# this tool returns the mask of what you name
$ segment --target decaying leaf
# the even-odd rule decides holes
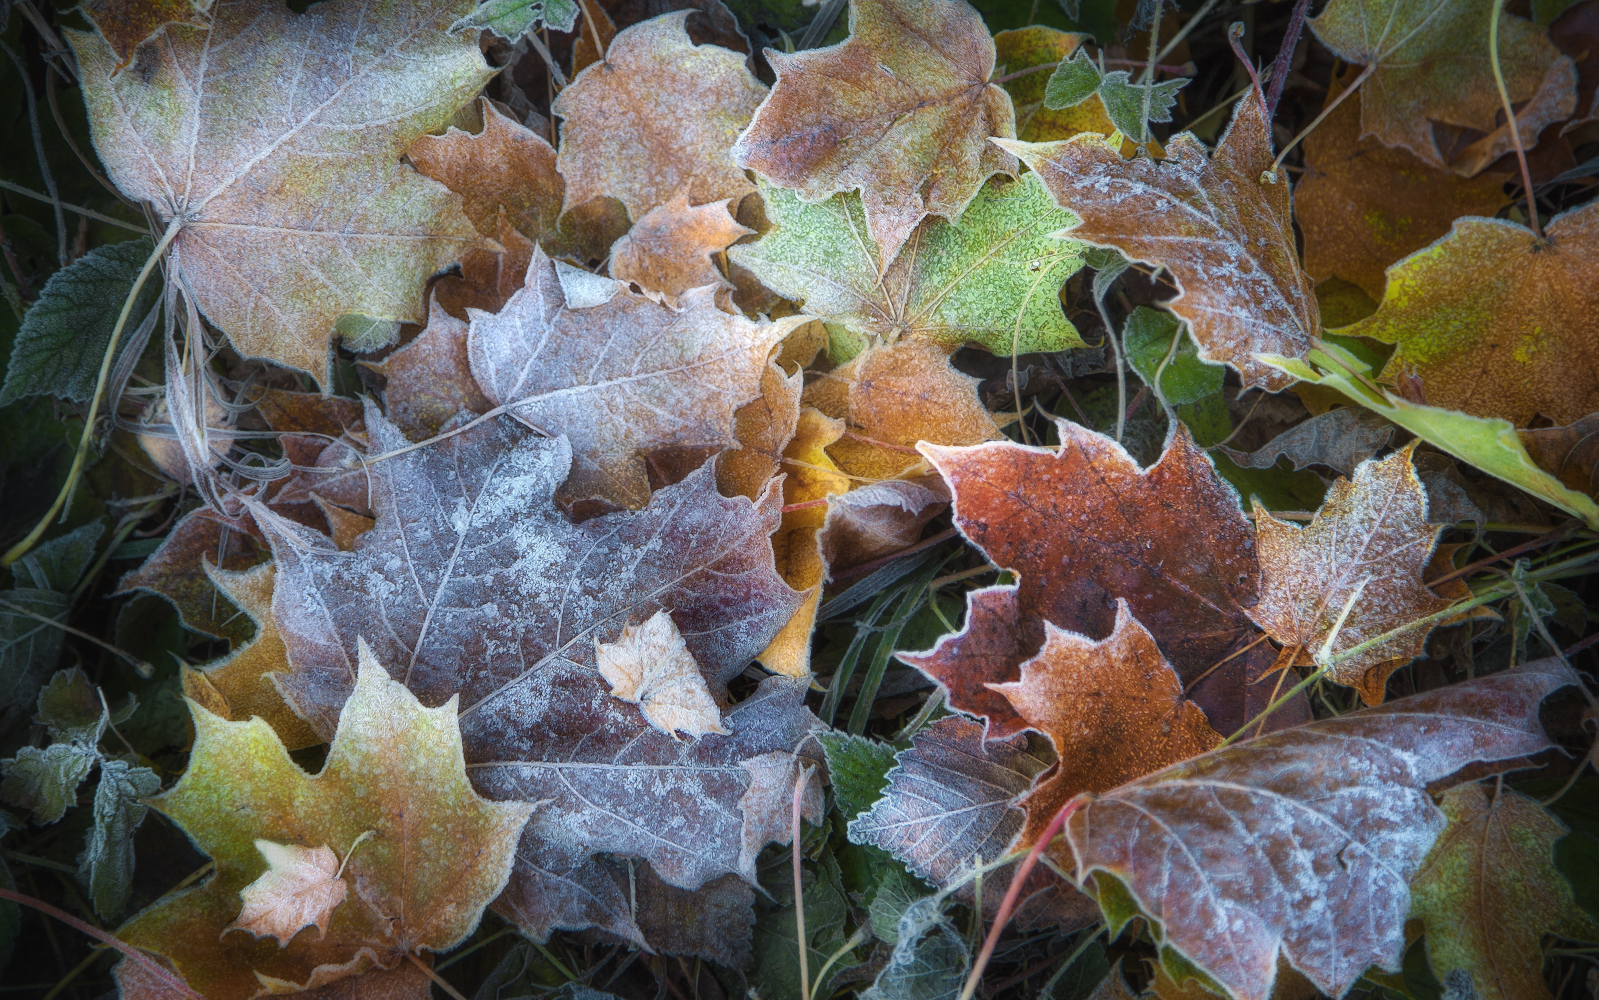
[[[625,626],[614,643],[595,643],[596,668],[612,687],[611,696],[639,706],[645,719],[655,728],[671,736],[680,731],[696,737],[710,733],[729,734],[722,725],[720,711],[671,616],[659,610],[640,626]]]
[[[1063,315],[1056,295],[1065,279],[1082,267],[1082,244],[1051,235],[1074,224],[1075,216],[1058,209],[1036,177],[994,180],[985,185],[955,222],[931,218],[907,240],[897,256],[884,256],[866,233],[867,218],[859,197],[844,193],[810,205],[798,194],[765,184],[760,188],[772,228],[757,242],[731,248],[728,256],[780,295],[802,301],[808,314],[846,327],[859,337],[890,344],[902,338],[925,338],[953,346],[976,342],[997,355],[1061,350],[1082,345],[1075,328]]]
[[[964,2],[929,3],[924,0],[850,0],[848,41],[826,49],[768,56],[778,82],[733,150],[735,160],[812,203],[858,188],[864,209],[864,227],[882,260],[893,260],[926,214],[957,220],[989,176],[1017,171],[1014,158],[988,142],[990,137],[1015,138],[1015,114],[1008,94],[990,81],[995,65],[995,45],[977,12]]]
[[[1408,885],[1446,824],[1426,786],[1476,761],[1499,761],[1535,753],[1551,746],[1538,722],[1538,705],[1548,693],[1576,681],[1570,670],[1554,660],[1546,660],[1222,748],[1088,799],[1065,824],[1080,881],[1104,872],[1122,884],[1137,911],[1115,901],[1119,894],[1099,885],[1101,905],[1112,919],[1112,935],[1138,911],[1158,925],[1165,945],[1175,949],[1239,1000],[1267,1000],[1276,977],[1279,950],[1322,991],[1341,997],[1370,965],[1397,972],[1406,941],[1403,928],[1412,898]]]
[[[1464,216],[1492,216],[1504,202],[1503,176],[1491,175],[1463,179],[1440,167],[1423,162],[1404,149],[1392,149],[1372,138],[1361,138],[1360,119],[1361,93],[1350,96],[1305,139],[1305,170],[1294,193],[1296,215],[1304,235],[1304,269],[1316,282],[1335,276],[1356,284],[1374,300],[1382,300],[1387,267],[1445,235],[1455,219]]]
[[[1013,734],[1027,725],[1006,699],[986,685],[1020,680],[1020,665],[1043,647],[1046,623],[1093,638],[1112,635],[1118,598],[1122,597],[1187,684],[1254,638],[1256,632],[1244,608],[1255,600],[1258,570],[1252,532],[1233,492],[1179,425],[1159,462],[1143,471],[1115,441],[1059,419],[1060,450],[998,442],[967,448],[921,447],[952,488],[956,526],[996,564],[1017,574],[1019,584],[972,591],[966,627],[928,652],[900,657],[945,685],[952,707],[987,717],[990,737]],[[1218,729],[1228,733],[1247,719],[1240,676],[1221,668],[1188,692]]]
[[[79,65],[97,151],[122,192],[152,205],[160,223],[180,227],[172,245],[172,266],[203,311],[245,355],[265,357],[325,380],[331,377],[329,339],[340,314],[356,313],[382,320],[420,322],[424,280],[454,260],[478,238],[453,195],[398,162],[413,139],[444,125],[455,108],[467,102],[491,75],[474,38],[447,30],[472,4],[466,0],[442,5],[407,0],[376,10],[351,0],[335,0],[296,15],[276,0],[216,0],[205,29],[172,24],[140,52],[140,73],[115,73],[119,59],[97,33],[68,32]]]
[[[742,170],[728,158],[735,137],[748,123],[768,91],[748,70],[742,55],[714,45],[694,45],[684,25],[692,10],[655,17],[620,32],[608,48],[605,60],[588,66],[554,101],[551,111],[564,120],[557,163],[566,183],[565,204],[569,210],[604,195],[619,199],[635,222],[684,191],[694,205],[739,198],[753,190]]]
[[[1309,24],[1319,40],[1346,62],[1376,67],[1362,90],[1361,136],[1374,136],[1390,147],[1404,147],[1427,163],[1442,169],[1445,165],[1432,133],[1432,120],[1488,132],[1493,131],[1501,105],[1488,53],[1490,19],[1498,8],[1491,0],[1334,0]],[[1500,17],[1498,40],[1504,80],[1511,102],[1530,99],[1559,54],[1542,28],[1505,12]]]
[[[576,466],[561,495],[566,504],[597,496],[622,507],[641,508],[651,496],[643,453],[661,448],[707,446],[717,451],[732,444],[734,409],[760,395],[760,378],[773,347],[808,317],[794,316],[774,321],[755,321],[717,309],[712,286],[690,290],[676,310],[635,294],[617,282],[553,263],[536,250],[525,284],[497,315],[473,311],[468,346],[473,375],[490,400],[542,434],[566,434],[572,442]]]
[[[1204,359],[1231,364],[1242,373],[1246,384],[1277,392],[1291,382],[1282,373],[1252,358],[1256,352],[1302,357],[1321,328],[1312,282],[1299,266],[1290,219],[1290,195],[1286,175],[1262,181],[1272,162],[1270,131],[1260,94],[1241,99],[1232,123],[1212,156],[1190,132],[1177,135],[1167,144],[1163,162],[1145,156],[1127,160],[1102,137],[1087,133],[1059,143],[1006,144],[1041,176],[1056,200],[1083,220],[1069,232],[1073,239],[1116,248],[1129,257],[1169,268],[1183,291],[1168,307],[1187,321]]]
[[[717,473],[718,487],[727,495],[742,495],[754,500],[766,487],[767,481],[780,470],[784,450],[796,432],[803,386],[803,375],[799,370],[788,376],[776,362],[768,362],[761,375],[761,396],[734,411],[735,448],[723,453],[718,460]]]
[[[1297,469],[1315,464],[1326,466],[1347,475],[1388,443],[1394,427],[1378,414],[1358,407],[1339,407],[1300,423],[1251,453],[1245,453],[1229,448],[1218,448],[1239,465],[1249,468],[1270,468],[1283,456]]]
[[[1109,637],[1099,642],[1045,623],[1045,644],[1036,656],[1022,664],[1020,681],[989,686],[1005,696],[1028,724],[1051,738],[1059,761],[1020,803],[1029,815],[1023,839],[1030,844],[1040,837],[1060,807],[1080,792],[1099,793],[1212,749],[1222,741],[1197,705],[1184,699],[1182,684],[1148,632],[1132,615],[1125,600],[1117,599],[1115,627]]]
[[[427,325],[418,336],[370,367],[385,378],[385,400],[387,417],[414,440],[425,440],[434,436],[445,422],[463,410],[478,415],[493,407],[472,376],[468,348],[469,323],[448,313],[436,299],[430,307]]]
[[[212,0],[86,0],[82,7],[85,16],[106,40],[118,59],[117,70],[125,69],[133,60],[135,51],[142,43],[172,24],[204,28],[207,23],[207,15]]]
[[[1518,435],[1531,459],[1540,467],[1556,477],[1570,489],[1591,495],[1599,495],[1599,414],[1591,414],[1568,426],[1519,431]]]
[[[166,957],[193,988],[214,1000],[246,1000],[274,982],[281,992],[318,987],[376,966],[391,968],[408,952],[448,950],[474,930],[484,909],[506,884],[519,834],[534,809],[528,802],[487,802],[467,782],[455,700],[433,709],[425,708],[363,648],[356,687],[341,713],[325,767],[313,777],[296,766],[264,721],[230,722],[190,703],[197,734],[188,769],[176,786],[151,803],[181,826],[217,864],[213,878],[161,899],[117,930],[121,940]],[[228,930],[241,912],[241,892],[271,867],[255,843],[328,845],[344,855],[367,830],[372,832],[348,861],[345,876],[357,900],[333,908],[324,937],[297,936],[284,948],[276,940]]]
[[[724,250],[740,237],[755,232],[733,220],[728,199],[690,207],[685,189],[670,200],[646,212],[611,250],[610,273],[618,281],[636,283],[647,296],[676,307],[680,296],[692,288],[712,285],[727,288],[733,287],[717,268],[711,256]]]
[[[312,925],[318,929],[318,937],[325,939],[332,912],[347,896],[348,884],[340,875],[339,858],[325,845],[315,848],[278,844],[260,838],[254,843],[269,867],[261,876],[239,891],[244,905],[239,917],[226,930],[247,930],[258,938],[273,937],[285,948],[301,929]]]
[[[1249,616],[1283,646],[1305,649],[1334,681],[1357,688],[1368,705],[1382,702],[1388,675],[1422,653],[1430,627],[1412,627],[1345,660],[1332,661],[1344,651],[1410,625],[1455,603],[1428,590],[1423,577],[1442,527],[1428,522],[1427,495],[1411,463],[1412,446],[1379,461],[1362,462],[1351,480],[1341,479],[1330,488],[1324,506],[1305,527],[1279,520],[1258,504],[1254,507],[1261,572],[1259,603],[1249,610]]]
[[[1389,380],[1404,372],[1419,376],[1427,403],[1481,417],[1500,417],[1524,427],[1538,413],[1558,424],[1569,424],[1599,409],[1599,348],[1587,334],[1599,320],[1599,289],[1592,277],[1599,264],[1599,206],[1589,204],[1558,216],[1545,227],[1546,240],[1539,240],[1527,227],[1505,220],[1481,218],[1458,219],[1448,236],[1390,267],[1387,292],[1377,313],[1341,331],[1399,345],[1383,374]]]
[[[1569,833],[1564,825],[1535,800],[1505,788],[1491,798],[1483,786],[1472,782],[1446,791],[1440,806],[1449,823],[1411,883],[1411,915],[1425,924],[1428,957],[1439,980],[1448,984],[1465,972],[1476,994],[1484,1000],[1529,1000],[1550,996],[1542,975],[1544,956],[1540,943],[1545,932],[1586,941],[1599,941],[1599,923],[1575,904],[1570,886],[1554,863],[1554,843]]]

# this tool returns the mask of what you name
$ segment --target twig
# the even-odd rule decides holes
[[[420,969],[423,973],[446,993],[453,1000],[466,1000],[466,998],[432,968],[411,952],[406,951],[406,958]]]
[[[56,201],[61,208],[79,215],[144,235],[150,235],[150,231],[145,227],[118,219],[93,210],[69,203]],[[42,202],[51,203],[53,199],[25,187],[0,179],[0,188]]]
[[[1155,4],[1150,31],[1148,64],[1141,79],[1143,90],[1141,113],[1141,142],[1147,142],[1153,137],[1149,127],[1149,118],[1154,87],[1154,72],[1159,56],[1157,46],[1163,9],[1163,0],[1155,0]],[[1121,441],[1121,425],[1119,421],[1117,439]]]
[[[163,983],[191,1000],[207,1000],[204,995],[195,991],[174,973],[138,949],[126,944],[116,937],[46,902],[24,894],[0,888],[0,899],[6,899],[40,911],[117,950],[158,978]]]
[[[1312,122],[1289,142],[1277,156],[1266,173],[1273,177],[1287,155],[1325,120],[1344,100],[1357,91],[1364,82],[1372,76],[1378,63],[1374,59],[1352,83],[1329,102]]]
[[[1271,68],[1270,85],[1266,99],[1266,108],[1268,120],[1272,117],[1279,102],[1290,68],[1294,52],[1297,47],[1309,5],[1309,0],[1297,0],[1292,12],[1281,48]]]
[[[1201,23],[1204,18],[1215,7],[1219,0],[1209,0],[1199,9],[1159,51],[1156,56],[1156,60],[1163,60]]]
[[[1540,537],[1513,547],[1495,555],[1474,562],[1430,581],[1426,581],[1426,586],[1430,588],[1465,575],[1508,558],[1516,556],[1558,540],[1569,533],[1575,522],[1571,523]]]
[[[1228,662],[1240,656],[1264,642],[1270,637],[1266,633],[1262,633],[1259,637],[1244,647],[1230,654],[1209,667],[1191,682],[1185,686],[1185,694],[1193,691],[1195,687],[1213,672]]]
[[[67,633],[90,642],[128,661],[143,677],[147,671],[152,671],[151,665],[107,642],[71,626],[39,614],[0,598],[0,607],[17,614],[56,628]]]
[[[801,838],[801,813],[804,793],[812,773],[812,768],[801,768],[796,780],[792,798],[792,848],[791,852],[795,905],[796,933],[801,987],[800,994],[803,999],[811,996],[808,963],[808,941],[806,932],[803,897]]]

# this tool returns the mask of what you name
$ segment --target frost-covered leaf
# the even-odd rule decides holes
[[[987,717],[990,736],[1012,734],[1027,726],[1007,700],[985,685],[1020,680],[1020,665],[1043,647],[1046,623],[1099,640],[1113,633],[1116,598],[1126,598],[1133,616],[1146,627],[1216,729],[1229,733],[1266,705],[1271,687],[1249,684],[1265,668],[1250,654],[1235,657],[1200,681],[1200,676],[1258,635],[1245,610],[1257,597],[1258,573],[1253,534],[1232,488],[1220,478],[1184,428],[1177,427],[1158,463],[1143,470],[1114,440],[1059,419],[1060,450],[998,442],[966,448],[922,447],[953,490],[956,527],[996,565],[1016,573],[1020,583],[971,591],[966,627],[928,652],[900,656],[946,686],[952,707]]]
[[[639,706],[644,718],[657,730],[673,736],[680,731],[694,738],[710,733],[728,735],[721,722],[720,710],[672,618],[665,611],[659,610],[641,625],[624,627],[614,643],[596,643],[595,655],[599,672],[611,686],[611,696]]]
[[[1115,130],[1097,96],[1090,96],[1080,104],[1057,110],[1044,106],[1050,76],[1040,71],[1017,76],[1002,83],[1018,109],[1018,139],[1031,142],[1060,140],[1085,131],[1108,135]],[[998,73],[1009,76],[1031,67],[1067,61],[1091,35],[1063,31],[1035,23],[1023,28],[998,32],[994,37]]]
[[[76,743],[55,743],[45,748],[21,747],[16,756],[3,762],[4,781],[0,783],[0,798],[10,805],[31,811],[32,822],[46,824],[58,822],[75,803],[77,789],[100,756],[94,747]]]
[[[85,16],[107,40],[119,60],[118,69],[124,68],[133,61],[136,50],[143,42],[173,23],[202,27],[206,26],[211,0],[85,0],[82,7]]]
[[[1030,726],[1050,737],[1059,762],[1020,802],[1028,817],[1024,841],[1036,842],[1062,805],[1081,792],[1101,792],[1216,747],[1222,739],[1193,702],[1186,700],[1180,680],[1146,629],[1130,614],[1126,600],[1117,599],[1115,626],[1110,636],[1099,642],[1045,623],[1045,643],[1037,655],[1020,666],[1020,681],[992,685]]]
[[[144,800],[160,791],[161,782],[153,770],[116,759],[102,759],[93,806],[93,824],[78,860],[78,880],[87,888],[97,914],[104,919],[113,920],[120,916],[131,892],[135,864],[134,835],[149,810]]]
[[[839,810],[847,820],[852,820],[877,802],[888,782],[887,774],[895,765],[895,750],[889,744],[830,729],[817,735],[826,755],[829,779]]]
[[[690,207],[685,190],[669,201],[650,210],[613,246],[610,259],[610,275],[619,281],[636,283],[647,296],[675,307],[688,289],[709,285],[732,288],[711,258],[753,231],[735,221],[729,213],[731,206],[728,199]]]
[[[565,205],[570,210],[600,196],[617,197],[635,222],[684,191],[693,205],[740,198],[752,190],[743,170],[728,157],[735,137],[748,123],[768,91],[749,71],[741,54],[713,45],[694,45],[685,27],[692,10],[658,16],[622,31],[609,46],[605,60],[587,67],[556,99],[550,108],[563,122],[557,165],[566,182]]]
[[[1061,350],[1082,345],[1074,326],[1063,315],[1056,295],[1064,281],[1083,266],[1081,243],[1051,236],[1075,223],[1076,217],[1059,209],[1036,178],[990,180],[955,220],[929,219],[896,257],[885,257],[865,234],[866,218],[859,196],[844,193],[812,205],[800,194],[762,183],[761,192],[772,228],[757,242],[733,247],[728,256],[781,296],[802,301],[807,313],[888,345],[902,338],[925,338],[951,346],[976,342],[997,355]]]
[[[314,848],[259,839],[254,844],[269,866],[261,876],[240,891],[243,907],[238,917],[228,929],[246,930],[258,938],[272,937],[286,947],[300,930],[309,926],[317,927],[319,938],[325,938],[332,911],[347,898],[348,884],[340,875],[340,859],[325,844]]]
[[[227,334],[239,351],[307,371],[326,385],[330,374],[329,339],[341,314],[357,313],[380,320],[421,321],[423,282],[462,254],[477,238],[456,197],[398,161],[416,137],[443,126],[491,75],[472,33],[450,35],[450,22],[472,9],[469,0],[440,4],[406,0],[377,9],[352,0],[319,4],[298,15],[276,0],[216,0],[205,29],[172,24],[140,52],[140,71],[116,73],[117,56],[97,33],[66,32],[76,53],[97,151],[120,190],[151,205],[160,224],[181,226],[172,246],[172,277],[191,290],[203,314]]]
[[[1438,167],[1445,166],[1433,135],[1433,120],[1489,133],[1494,129],[1501,106],[1488,51],[1490,20],[1499,8],[1490,0],[1333,0],[1309,23],[1316,36],[1338,57],[1350,63],[1377,67],[1362,89],[1361,134],[1374,136],[1387,145],[1406,148],[1424,161]],[[1532,97],[1548,69],[1560,57],[1545,30],[1520,17],[1501,12],[1497,39],[1505,86],[1513,103]]]
[[[1290,196],[1286,174],[1267,184],[1260,179],[1272,162],[1270,131],[1259,93],[1241,99],[1233,121],[1212,156],[1191,132],[1171,138],[1161,162],[1147,156],[1127,160],[1103,138],[1088,133],[1056,144],[1006,144],[1036,171],[1059,203],[1083,219],[1069,236],[1096,245],[1114,247],[1130,258],[1169,268],[1182,292],[1169,306],[1187,322],[1204,359],[1233,365],[1247,384],[1275,392],[1290,384],[1285,374],[1252,358],[1258,351],[1299,358],[1320,332],[1319,313],[1311,282],[1300,268],[1290,220]]]
[[[90,746],[97,745],[108,722],[119,723],[125,720],[137,706],[136,697],[113,714],[108,712],[97,689],[78,666],[55,674],[39,693],[35,721],[45,725],[52,742],[78,742]]]
[[[92,397],[112,328],[136,276],[153,249],[153,241],[143,238],[96,248],[51,276],[26,314],[14,340],[3,386],[0,390],[0,407],[31,395],[49,395],[86,405]],[[141,321],[156,302],[157,285],[148,282],[130,313],[130,324]],[[130,339],[124,337],[121,347],[125,350]]]
[[[311,988],[362,972],[375,964],[390,968],[408,952],[449,950],[469,934],[509,876],[517,839],[534,807],[528,803],[487,801],[473,791],[465,770],[456,701],[427,709],[363,649],[354,691],[343,709],[323,770],[313,776],[300,769],[264,721],[229,722],[191,703],[196,735],[188,769],[175,787],[150,803],[183,828],[216,863],[216,874],[205,882],[162,898],[117,930],[121,940],[168,958],[193,988],[214,1000],[245,1000],[258,994],[263,980],[281,983],[280,992]],[[335,908],[325,937],[298,936],[288,945],[229,928],[241,911],[241,892],[269,869],[255,842],[327,845],[344,856],[370,830],[348,862],[345,876],[359,903]]]
[[[1538,706],[1547,694],[1576,680],[1558,661],[1546,660],[1222,748],[1088,799],[1065,824],[1080,880],[1102,871],[1121,883],[1133,904],[1159,928],[1163,941],[1239,1000],[1267,1000],[1277,975],[1279,950],[1323,992],[1342,996],[1370,965],[1397,972],[1405,943],[1404,925],[1411,901],[1409,885],[1446,823],[1426,787],[1476,761],[1499,761],[1536,753],[1551,746],[1538,722]],[[1107,903],[1111,893],[1101,884],[1101,900],[1116,934],[1133,912]]]
[[[1341,331],[1351,336],[1364,336],[1399,345],[1383,374],[1390,380],[1402,373],[1418,376],[1428,404],[1527,426],[1538,413],[1557,424],[1569,424],[1599,409],[1599,350],[1587,334],[1599,320],[1599,289],[1592,277],[1599,250],[1599,206],[1589,204],[1562,214],[1547,224],[1543,240],[1518,223],[1490,218],[1459,218],[1448,235],[1389,268],[1387,291],[1377,313]]]
[[[448,314],[436,300],[431,304],[427,325],[417,337],[373,366],[386,380],[386,416],[414,440],[425,440],[435,435],[444,423],[463,410],[476,414],[493,408],[472,376],[468,351],[469,323]]]
[[[760,395],[760,379],[773,346],[808,318],[799,315],[774,321],[754,321],[716,308],[714,287],[695,288],[683,296],[680,311],[634,294],[621,284],[553,263],[536,250],[525,284],[497,315],[473,311],[468,346],[473,374],[491,402],[507,407],[516,418],[544,434],[565,434],[572,442],[576,468],[560,494],[566,504],[599,497],[619,506],[641,508],[651,496],[644,454],[657,449],[703,447],[719,450],[732,444],[734,409]]]
[[[989,143],[989,136],[1015,138],[1015,114],[1008,94],[990,80],[995,64],[995,45],[977,12],[963,0],[850,0],[848,41],[828,48],[768,56],[778,82],[733,150],[734,160],[814,203],[837,193],[859,189],[864,206],[864,228],[884,260],[892,260],[926,214],[956,220],[990,175],[1016,172],[1015,158]]]
[[[1446,791],[1440,805],[1449,823],[1413,880],[1410,916],[1424,922],[1429,961],[1440,981],[1453,985],[1464,973],[1476,995],[1486,1000],[1531,1000],[1550,995],[1543,978],[1544,954],[1540,944],[1545,932],[1584,941],[1599,941],[1599,922],[1576,906],[1570,885],[1554,863],[1555,843],[1569,833],[1566,827],[1535,800],[1505,788],[1491,798],[1481,784],[1470,783]]]
[[[511,42],[519,41],[523,36],[541,26],[563,32],[573,30],[579,11],[577,0],[484,0],[473,11],[455,23],[450,30],[458,31],[470,28],[484,28]]]
[[[1347,475],[1387,444],[1392,435],[1393,425],[1377,413],[1357,407],[1339,407],[1296,425],[1249,454],[1225,447],[1218,449],[1239,465],[1248,468],[1264,469],[1273,467],[1279,458],[1286,457],[1295,468],[1302,469],[1312,464],[1327,466]]]
[[[926,899],[912,904],[902,915],[896,929],[896,943],[888,962],[878,974],[871,987],[861,994],[862,1000],[953,1000],[960,995],[962,985],[970,967],[971,957],[963,935],[940,911],[941,901]]]
[[[1388,676],[1422,652],[1431,627],[1415,627],[1336,664],[1330,659],[1357,645],[1412,624],[1455,603],[1426,588],[1424,576],[1442,527],[1428,522],[1428,497],[1411,464],[1412,446],[1380,461],[1368,460],[1358,467],[1352,480],[1340,479],[1329,491],[1326,502],[1307,526],[1278,520],[1256,502],[1255,515],[1261,572],[1260,601],[1248,615],[1284,647],[1301,647],[1339,683],[1355,687],[1368,705],[1382,702]]]
[[[1063,61],[1049,79],[1044,99],[1045,108],[1058,110],[1076,106],[1097,94],[1110,121],[1122,135],[1135,142],[1145,142],[1152,138],[1147,127],[1149,123],[1170,122],[1178,91],[1191,81],[1185,78],[1176,78],[1145,86],[1133,83],[1127,69],[1102,73],[1084,49],[1078,49],[1069,60]]]

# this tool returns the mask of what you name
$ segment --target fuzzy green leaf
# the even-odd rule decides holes
[[[11,805],[31,811],[33,821],[42,824],[56,823],[75,804],[77,789],[98,759],[98,752],[92,747],[77,743],[57,743],[45,748],[22,747],[16,757],[4,762],[4,778],[0,785],[0,799]]]
[[[133,835],[145,818],[149,808],[140,801],[160,791],[160,780],[150,768],[132,766],[123,760],[107,759],[102,761],[93,809],[94,825],[78,858],[78,879],[88,890],[97,914],[108,921],[119,916],[130,894],[135,862]]]
[[[572,31],[579,12],[577,0],[486,0],[475,11],[451,25],[452,32],[475,28],[489,30],[500,37],[514,43],[531,31],[541,26],[562,32]]]
[[[1127,319],[1123,334],[1128,360],[1145,384],[1153,384],[1157,372],[1171,350],[1173,339],[1181,336],[1181,343],[1160,375],[1160,392],[1174,406],[1194,403],[1223,389],[1226,366],[1200,360],[1196,345],[1185,333],[1180,322],[1172,314],[1140,305]]]

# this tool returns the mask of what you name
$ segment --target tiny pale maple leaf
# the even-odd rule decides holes
[[[711,733],[727,735],[718,707],[676,625],[665,611],[659,610],[641,625],[626,625],[614,643],[594,643],[598,671],[612,686],[612,696],[639,706],[646,720],[655,728],[671,736],[680,731],[696,737]]]
[[[1428,498],[1411,462],[1413,445],[1382,460],[1367,460],[1357,468],[1352,480],[1340,479],[1329,489],[1325,503],[1311,522],[1303,527],[1275,518],[1256,501],[1255,515],[1261,572],[1260,601],[1248,610],[1249,616],[1282,645],[1304,649],[1323,665],[1343,651],[1412,624],[1455,603],[1429,590],[1423,579],[1442,527],[1428,522]],[[1432,626],[1411,628],[1328,668],[1330,679],[1357,689],[1368,705],[1382,702],[1388,675],[1421,653]]]
[[[268,864],[268,870],[240,891],[243,907],[239,917],[226,930],[247,930],[258,938],[271,936],[278,939],[280,947],[286,947],[299,930],[309,926],[318,928],[318,938],[325,938],[331,913],[347,897],[348,885],[341,876],[338,856],[325,844],[316,848],[279,844],[259,838],[254,844]]]
[[[1258,352],[1302,358],[1321,329],[1313,283],[1300,267],[1291,221],[1291,199],[1286,175],[1263,179],[1273,160],[1270,130],[1259,91],[1239,101],[1233,121],[1212,156],[1191,132],[1171,138],[1162,162],[1143,155],[1129,160],[1103,137],[1088,132],[1061,142],[1036,144],[1001,142],[1036,170],[1059,204],[1083,220],[1068,232],[1073,239],[1116,248],[1128,257],[1169,268],[1182,289],[1169,308],[1187,321],[1202,358],[1233,365],[1247,384],[1278,392],[1295,380],[1252,356]]]
[[[834,47],[793,53],[768,52],[778,81],[733,150],[734,159],[811,202],[859,188],[868,230],[884,261],[891,261],[927,213],[955,221],[990,175],[1016,172],[1015,158],[988,143],[989,136],[1015,138],[1015,114],[1009,95],[990,80],[995,64],[995,45],[976,10],[962,0],[850,0],[849,39]]]

